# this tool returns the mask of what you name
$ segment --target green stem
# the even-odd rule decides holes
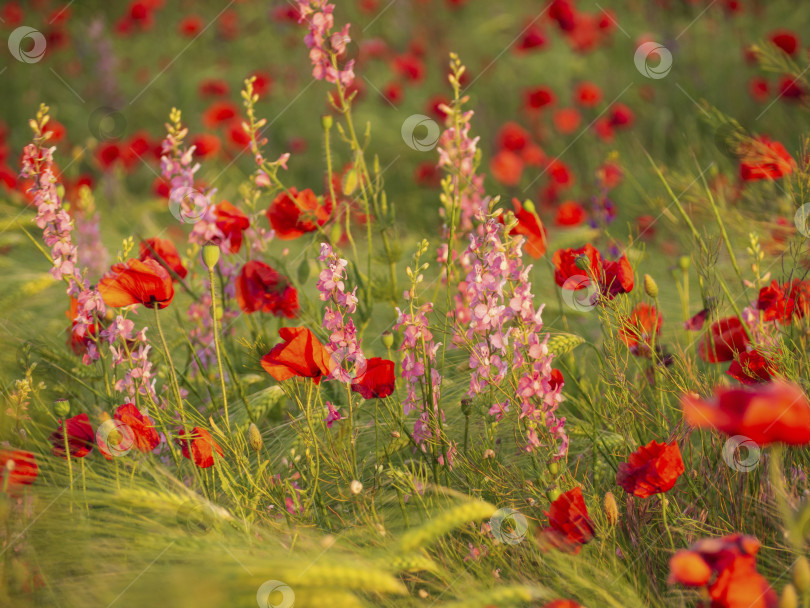
[[[219,373],[222,395],[223,404],[225,412],[226,426],[230,432],[230,424],[227,397],[227,393],[222,363],[219,333],[219,325],[217,311],[214,268],[212,265],[209,269],[209,277],[211,297],[211,306],[215,346],[215,350]]]

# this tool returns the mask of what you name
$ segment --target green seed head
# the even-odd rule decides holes
[[[219,246],[210,242],[203,246],[202,253],[203,260],[207,268],[211,271],[217,264],[220,257],[220,250]]]
[[[650,297],[654,299],[658,297],[659,290],[657,284],[650,274],[644,274],[644,289],[646,294]]]

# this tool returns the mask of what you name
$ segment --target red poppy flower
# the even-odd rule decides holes
[[[364,399],[383,398],[387,397],[393,393],[395,386],[395,369],[394,362],[386,359],[374,357],[366,360],[366,367],[364,371],[355,378],[351,385],[352,391],[359,393]]]
[[[280,193],[271,204],[266,213],[271,226],[275,231],[277,237],[283,240],[295,239],[307,233],[317,230],[317,226],[322,226],[330,217],[332,210],[332,201],[327,197],[320,205],[313,191],[308,188],[300,193],[294,188],[289,188],[289,194],[285,192]]]
[[[182,263],[178,252],[175,246],[170,240],[163,239],[157,238],[148,239],[140,243],[140,260],[144,261],[148,259],[152,259],[156,261],[173,272],[181,279],[185,278],[188,272]]]
[[[520,183],[524,166],[524,162],[518,154],[508,150],[501,150],[491,159],[489,168],[494,178],[506,186],[515,186]]]
[[[96,150],[96,159],[104,170],[108,169],[120,158],[121,154],[119,146],[113,142],[105,142],[100,144]]]
[[[221,149],[222,145],[219,137],[208,133],[204,133],[196,136],[191,139],[191,143],[195,148],[195,156],[202,158],[215,157]]]
[[[208,430],[198,427],[194,427],[190,433],[191,440],[190,441],[191,445],[189,450],[189,442],[185,438],[185,431],[181,429],[177,441],[181,448],[183,456],[188,459],[192,459],[196,466],[200,468],[208,468],[214,465],[214,451],[221,457],[223,457],[223,453],[222,449],[211,436]]]
[[[732,361],[737,354],[744,351],[750,340],[741,321],[736,317],[728,317],[719,320],[712,324],[709,333],[704,337],[699,346],[699,355],[704,361],[713,363],[720,362]]]
[[[634,114],[630,108],[623,104],[619,103],[613,105],[609,114],[610,115],[609,119],[611,126],[618,128],[627,127],[631,126],[634,121]]]
[[[579,126],[581,122],[581,116],[578,110],[574,108],[561,108],[554,113],[553,120],[555,127],[561,134],[569,134],[574,132]]]
[[[579,225],[584,222],[586,215],[585,209],[578,203],[574,201],[565,201],[558,206],[555,218],[555,224],[558,226],[570,227]]]
[[[777,98],[780,98],[790,102],[798,102],[803,100],[806,96],[807,92],[799,79],[788,76],[783,76],[778,83],[778,93]]]
[[[67,458],[67,454],[65,450],[65,428],[67,437],[67,444],[71,457],[82,458],[91,452],[95,441],[94,433],[86,413],[82,413],[78,415],[68,419],[64,422],[60,421],[59,428],[49,436],[49,440],[53,447],[51,452],[56,456]]]
[[[522,235],[526,237],[524,250],[536,260],[544,255],[547,249],[546,230],[538,216],[523,207],[517,198],[513,198],[514,214],[519,223],[511,230],[510,234],[515,235]]]
[[[559,387],[564,386],[564,378],[561,371],[555,368],[556,369],[552,369],[550,378],[549,383],[550,390],[554,391],[558,389]]]
[[[735,388],[717,387],[713,399],[705,400],[685,394],[681,401],[684,417],[689,424],[698,428],[714,428],[730,436],[742,435],[762,446],[777,442],[793,445],[802,445],[810,442],[810,404],[801,388],[796,385],[780,381],[775,381],[767,384]]]
[[[154,258],[143,261],[136,259],[130,259],[123,263],[117,263],[113,265],[111,270],[98,282],[98,290],[106,305],[114,308],[128,306],[134,304],[142,304],[149,308],[166,308],[171,302],[174,296],[174,291],[171,276]]]
[[[622,255],[619,259],[614,261],[602,260],[602,270],[599,275],[600,291],[605,297],[612,298],[616,295],[631,292],[634,286],[634,276],[632,268],[626,255]]]
[[[420,82],[424,77],[425,67],[423,62],[420,58],[413,54],[404,54],[394,58],[392,66],[393,70],[401,76],[412,82]]]
[[[597,85],[591,82],[581,82],[575,89],[574,94],[574,98],[578,103],[584,107],[593,107],[599,104],[602,99],[602,91]]]
[[[546,45],[547,39],[542,29],[537,24],[531,24],[524,30],[520,39],[515,46],[516,51],[540,50]]]
[[[754,77],[749,81],[748,90],[753,100],[760,103],[766,101],[769,97],[770,93],[768,80],[761,77]]]
[[[200,33],[204,27],[204,22],[198,15],[191,15],[181,19],[178,25],[178,32],[182,35],[188,37],[193,37]]]
[[[774,279],[769,286],[764,287],[760,290],[757,303],[757,307],[763,314],[763,321],[775,321],[785,324],[790,322],[793,316],[794,310],[794,300],[790,293],[790,284],[781,285]]]
[[[770,41],[784,52],[791,56],[795,56],[799,48],[799,40],[795,33],[786,29],[780,29],[771,33],[769,36]]]
[[[394,106],[398,105],[404,100],[404,93],[402,87],[398,82],[394,81],[389,83],[383,87],[382,93],[382,97]]]
[[[545,164],[546,160],[546,156],[541,147],[533,143],[529,143],[525,148],[520,151],[521,158],[527,166],[542,168]]]
[[[5,475],[7,471],[7,464],[13,461],[13,467],[8,476],[8,483],[7,487],[11,490],[26,485],[32,485],[38,474],[38,467],[33,453],[20,450],[0,450],[0,487],[5,486]]]
[[[549,511],[544,514],[548,517],[548,527],[541,531],[541,538],[547,540],[553,547],[578,553],[582,545],[590,541],[594,535],[593,523],[589,517],[582,493],[578,486],[559,496],[549,507]]]
[[[744,384],[753,384],[773,381],[773,375],[776,371],[773,363],[767,359],[759,351],[752,351],[750,352],[743,352],[739,354],[738,358],[733,361],[726,373]]]
[[[553,255],[552,262],[555,268],[555,281],[558,286],[564,287],[568,279],[574,277],[587,277],[588,271],[581,269],[576,265],[576,261],[579,256],[584,256],[588,259],[590,268],[599,268],[601,263],[601,256],[597,249],[589,244],[587,244],[582,247],[577,249],[571,248],[557,250]],[[572,289],[582,289],[590,285],[589,281],[577,282],[577,287],[572,287]]]
[[[650,305],[646,303],[639,303],[633,309],[629,317],[622,325],[619,331],[619,337],[631,348],[636,347],[641,343],[647,345],[651,344],[653,335],[657,336],[660,332],[663,320],[662,316],[655,306]]]
[[[740,162],[740,176],[745,181],[752,181],[766,179],[777,179],[792,173],[796,163],[781,143],[776,141],[771,141],[768,137],[762,136],[746,144]]]
[[[572,0],[552,0],[548,7],[548,13],[550,18],[556,22],[561,30],[566,31],[571,31],[575,28],[578,15]]]
[[[238,111],[235,105],[228,101],[213,102],[204,113],[202,118],[205,126],[210,129],[213,129],[220,125],[229,121],[238,116]]]
[[[302,327],[289,328],[289,327],[279,329],[279,336],[285,341],[273,347],[269,353],[262,358],[261,365],[276,381],[280,382],[296,376],[310,378],[318,385],[323,376],[328,376],[335,365],[329,352],[326,348],[309,329]]]
[[[221,79],[206,79],[201,82],[199,86],[198,91],[201,96],[212,96],[210,97],[224,96],[228,94],[230,89],[228,83]]]
[[[134,447],[143,452],[150,452],[156,448],[160,442],[160,437],[156,429],[153,421],[147,416],[141,413],[139,409],[132,403],[127,403],[118,407],[115,412],[113,418],[117,421],[127,426],[132,432],[134,436]]]
[[[251,75],[255,78],[253,85],[254,92],[261,97],[265,97],[270,91],[273,85],[273,79],[271,75],[264,71],[256,71]]]
[[[498,133],[497,138],[498,145],[500,149],[506,149],[514,152],[518,152],[525,148],[530,142],[530,137],[528,132],[521,126],[514,122],[508,122],[501,127]]]
[[[224,241],[216,244],[221,246],[226,253],[238,253],[241,248],[243,239],[243,231],[250,227],[250,221],[247,215],[226,200],[224,200],[213,208],[213,212],[216,219],[215,223],[218,229],[222,232],[225,237]]]
[[[528,110],[538,110],[555,103],[556,98],[552,90],[547,87],[541,87],[543,86],[530,89],[525,92],[525,105]]]
[[[260,311],[293,319],[299,310],[297,292],[287,279],[266,263],[257,260],[253,260],[246,263],[242,268],[236,282],[236,295],[238,304],[243,312],[250,313]]]
[[[630,455],[627,462],[619,464],[616,478],[617,482],[626,492],[642,498],[646,498],[654,494],[665,493],[671,489],[685,469],[680,450],[676,441],[667,444],[652,441],[645,446],[641,447]]]
[[[579,604],[572,600],[561,599],[557,599],[545,604],[544,604],[542,608],[584,608]]]
[[[670,560],[670,568],[669,583],[695,587],[706,587],[713,608],[777,608],[778,597],[766,580],[756,569],[756,555],[760,547],[759,541],[754,537],[738,534],[724,537],[699,540],[688,549],[676,552]]]

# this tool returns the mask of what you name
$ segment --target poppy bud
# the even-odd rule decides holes
[[[678,262],[678,267],[685,272],[690,267],[691,263],[690,257],[688,256],[681,256]]]
[[[653,278],[648,274],[644,274],[644,285],[645,293],[650,297],[654,299],[658,297],[659,292],[657,284]]]
[[[472,399],[465,398],[461,400],[461,410],[465,417],[469,417],[471,413],[472,407]]]
[[[810,563],[805,556],[801,556],[796,561],[793,567],[792,572],[793,583],[797,589],[803,593],[810,591]]]
[[[321,120],[322,124],[322,127],[327,130],[330,129],[333,125],[333,117],[330,115],[324,115]]]
[[[58,418],[62,418],[66,417],[70,411],[70,405],[68,399],[59,399],[54,402],[54,411]]]
[[[558,488],[554,488],[546,492],[546,496],[549,501],[553,503],[558,498],[562,495],[562,493]]]
[[[248,437],[251,448],[258,452],[263,448],[263,442],[261,434],[258,428],[255,423],[250,423],[248,430]]]
[[[398,439],[401,437],[401,433],[399,431],[393,430],[390,433],[391,437],[397,439]]]
[[[209,242],[204,245],[202,249],[202,254],[203,260],[207,268],[211,270],[215,267],[219,260],[220,256],[220,248],[216,244]]]
[[[604,497],[603,502],[603,509],[607,520],[610,525],[614,526],[618,523],[619,513],[617,503],[615,497],[612,492],[607,492]]]
[[[363,489],[363,485],[360,481],[356,480],[353,480],[350,484],[350,489],[352,493],[356,495],[361,493]]]
[[[382,334],[382,341],[384,346],[388,349],[392,348],[394,342],[394,338],[392,333],[387,331]]]
[[[558,475],[560,470],[558,462],[554,461],[550,461],[548,464],[548,469],[551,474],[555,476],[557,476]]]
[[[578,255],[575,259],[575,265],[578,269],[582,270],[586,270],[590,268],[590,260],[587,256],[583,255]]]
[[[798,608],[798,595],[795,587],[789,583],[784,587],[778,604],[778,608]]]
[[[342,228],[340,224],[336,222],[331,228],[329,238],[332,243],[338,243],[342,234]]]
[[[534,214],[536,211],[535,205],[534,204],[531,200],[527,199],[523,204],[523,208],[527,211]]]

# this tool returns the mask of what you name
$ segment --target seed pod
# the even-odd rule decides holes
[[[218,263],[220,256],[220,250],[219,246],[211,242],[207,242],[202,249],[202,256],[204,263],[209,270],[213,269]]]
[[[546,494],[548,500],[553,503],[554,501],[562,495],[562,493],[558,488],[554,488],[547,491]]]
[[[393,334],[387,331],[382,334],[382,339],[383,345],[387,348],[385,349],[390,349],[393,345],[394,339]]]
[[[650,297],[654,299],[658,297],[659,290],[657,284],[650,274],[644,274],[644,289],[646,294]]]
[[[263,446],[263,442],[261,434],[258,428],[255,423],[250,423],[248,430],[248,437],[251,448],[257,452],[261,450]]]
[[[575,259],[575,265],[578,269],[582,270],[586,270],[590,268],[591,263],[589,258],[585,255],[578,255]]]
[[[684,271],[688,270],[691,264],[691,260],[689,256],[681,256],[679,259],[678,264],[679,268]]]
[[[612,492],[607,492],[604,497],[603,502],[603,508],[606,518],[610,525],[614,526],[618,523],[619,517],[619,513],[617,503],[615,497]]]
[[[70,410],[70,402],[66,399],[59,399],[54,402],[54,411],[56,415],[60,418],[64,418],[69,414]]]

